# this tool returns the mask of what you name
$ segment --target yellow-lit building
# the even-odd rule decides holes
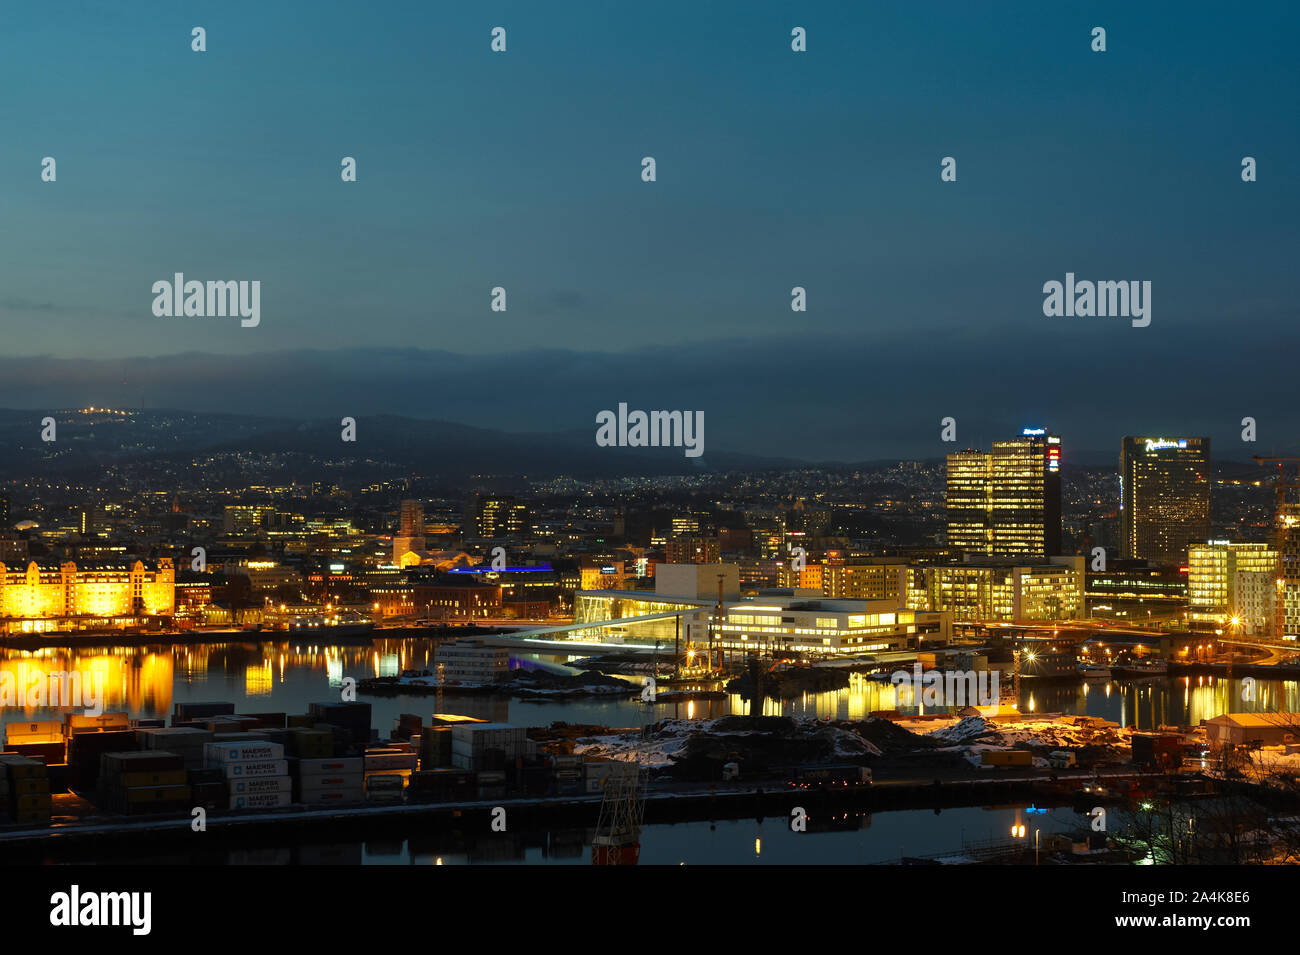
[[[968,449],[947,455],[946,507],[947,515],[947,543],[958,550],[996,557],[1046,559],[1060,552],[1060,480],[1061,438],[1040,428],[1026,428],[1017,439],[993,442],[991,453]]]
[[[954,621],[985,621],[1018,622],[1067,620],[1085,617],[1085,562],[1083,557],[1057,557],[1047,564],[1022,565],[1000,562],[982,562],[957,565],[940,565],[912,568],[907,572],[906,603],[911,609],[950,613]]]
[[[1188,546],[1188,612],[1190,628],[1197,630],[1220,630],[1245,635],[1264,633],[1271,624],[1272,601],[1268,583],[1272,579],[1276,562],[1276,552],[1268,543],[1217,541]],[[1238,594],[1239,573],[1245,575],[1264,574],[1263,579],[1244,575],[1240,580],[1242,594]]]
[[[23,568],[0,565],[0,627],[6,632],[40,632],[51,630],[137,626],[147,617],[172,616],[175,603],[175,570],[171,558],[160,558],[152,568],[141,561],[80,567],[71,561],[55,565],[30,562]]]

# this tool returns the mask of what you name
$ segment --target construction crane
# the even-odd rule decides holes
[[[1285,620],[1285,559],[1283,553],[1289,527],[1295,523],[1295,517],[1286,514],[1288,492],[1294,490],[1300,493],[1300,457],[1274,457],[1252,456],[1257,464],[1277,464],[1277,469],[1274,482],[1275,498],[1275,511],[1273,535],[1273,544],[1275,552],[1274,611],[1274,621],[1271,637],[1275,640],[1284,640]],[[1288,475],[1286,464],[1296,464],[1298,473],[1294,476]]]

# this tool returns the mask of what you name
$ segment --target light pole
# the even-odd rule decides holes
[[[1039,835],[1041,831],[1040,829],[1035,829],[1035,865],[1039,865]]]

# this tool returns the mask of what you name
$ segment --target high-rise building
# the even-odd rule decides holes
[[[1262,635],[1271,624],[1271,604],[1261,618],[1258,606],[1261,574],[1271,581],[1276,561],[1276,551],[1267,543],[1220,541],[1190,544],[1188,555],[1188,622],[1191,629],[1232,631],[1237,635]]]
[[[1273,577],[1274,586],[1282,590],[1283,613],[1282,639],[1295,639],[1300,636],[1300,505],[1292,501],[1281,504],[1281,512],[1278,516],[1280,524],[1276,532],[1277,546],[1280,551],[1280,577]]]
[[[7,495],[0,493],[0,534],[5,534],[10,530],[9,525],[9,499]]]
[[[399,515],[399,532],[394,538],[393,563],[402,567],[404,556],[410,553],[423,551],[427,548],[424,533],[425,524],[422,505],[420,501],[412,499],[405,499],[400,502]]]
[[[947,455],[947,544],[960,550],[984,554],[991,553],[991,530],[989,509],[990,483],[990,454],[975,450],[964,450]]]
[[[488,538],[519,537],[527,534],[529,530],[529,517],[527,505],[512,496],[503,497],[480,495],[471,502],[465,532],[471,537]]]
[[[665,562],[672,564],[699,563],[719,563],[721,553],[718,538],[693,535],[683,535],[669,540],[665,546]]]
[[[1043,559],[1059,554],[1061,547],[1061,438],[1040,428],[1025,428],[1019,438],[993,443],[991,452],[967,450],[947,455],[947,544],[962,551],[992,556]]]
[[[1122,556],[1166,564],[1184,563],[1190,544],[1206,541],[1210,532],[1210,438],[1125,437],[1122,442],[1120,462],[1121,502],[1120,520]]]

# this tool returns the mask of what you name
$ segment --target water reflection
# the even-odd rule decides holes
[[[22,651],[0,648],[0,678],[25,687],[42,675],[77,671],[85,682],[103,675],[107,711],[126,711],[133,717],[168,716],[175,702],[218,700],[234,701],[237,711],[305,713],[308,703],[336,696],[344,678],[397,675],[402,669],[431,667],[437,641],[426,638],[376,640],[372,646],[328,647],[287,642],[268,644],[241,643]],[[1242,681],[1202,675],[1141,682],[1065,683],[1023,680],[1021,701],[1022,712],[1092,715],[1142,729],[1198,723],[1226,712],[1271,712],[1300,710],[1300,683],[1257,680],[1248,694]],[[383,733],[400,713],[429,714],[437,710],[526,725],[547,725],[554,721],[632,727],[663,718],[711,718],[750,711],[750,703],[734,693],[724,699],[647,705],[637,701],[640,676],[631,675],[628,697],[533,701],[454,694],[359,697],[373,704],[373,725]],[[918,712],[899,696],[901,687],[855,674],[844,689],[763,702],[762,714],[858,721],[880,711]],[[573,672],[574,655],[525,653],[512,656],[511,666]],[[55,710],[24,706],[22,699],[0,711],[0,721],[58,718]]]

